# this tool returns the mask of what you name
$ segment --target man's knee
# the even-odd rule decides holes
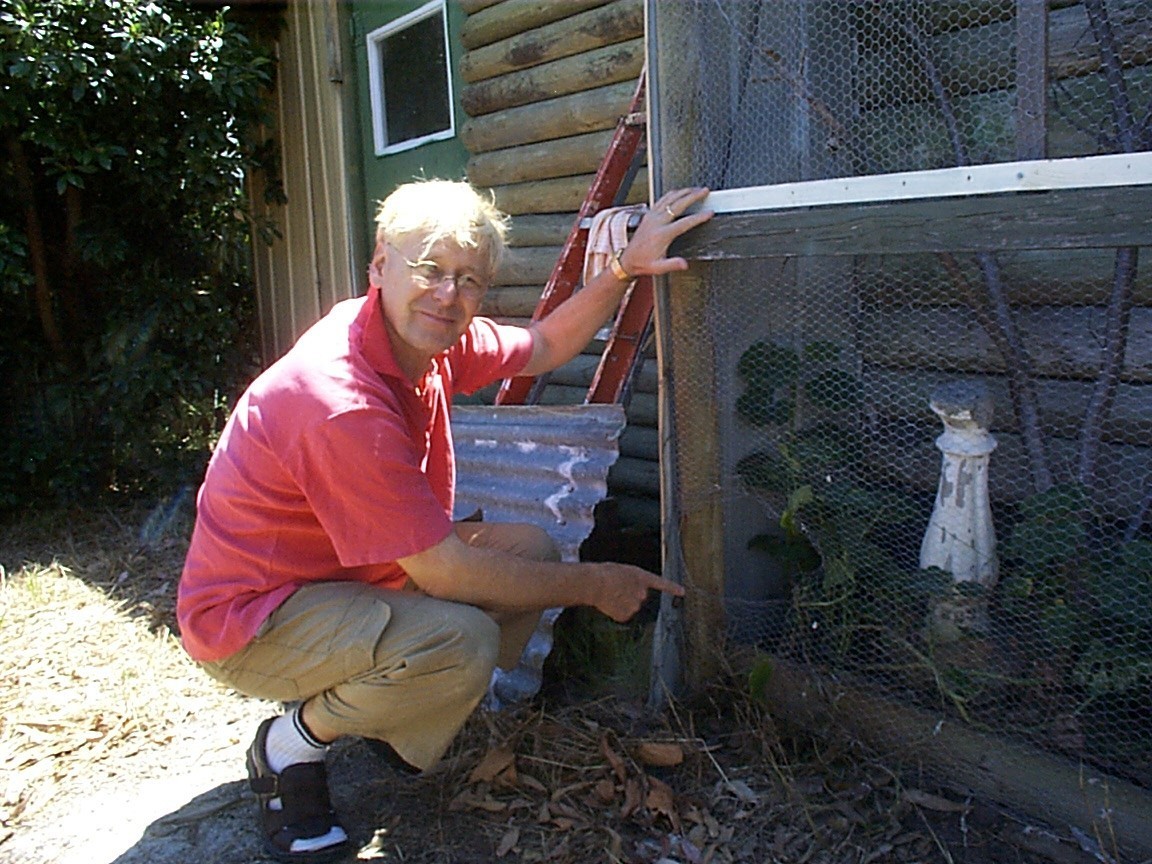
[[[559,561],[561,557],[559,549],[552,537],[543,529],[535,525],[518,523],[506,526],[511,534],[512,551],[516,554],[529,559],[541,561]]]
[[[436,633],[425,647],[427,655],[414,663],[411,657],[408,665],[415,670],[424,667],[423,671],[450,676],[461,691],[473,690],[482,694],[488,685],[500,651],[500,627],[488,614],[473,606],[456,603],[437,604]]]
[[[461,540],[471,546],[498,550],[521,557],[539,561],[558,561],[562,558],[555,542],[545,530],[535,525],[524,523],[469,523],[457,523],[456,530]]]

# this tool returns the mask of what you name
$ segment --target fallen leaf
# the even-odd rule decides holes
[[[655,767],[669,767],[681,764],[684,759],[683,749],[676,743],[651,742],[645,741],[636,746],[636,756],[639,761],[647,765]]]
[[[469,783],[492,782],[499,777],[503,783],[515,783],[515,755],[509,750],[505,748],[493,748],[487,752],[478,765],[474,768],[469,777]]]
[[[759,801],[759,796],[749,787],[747,783],[741,780],[730,780],[725,785],[726,789],[736,795],[739,800],[745,803],[752,804],[757,804]]]
[[[680,823],[679,816],[675,808],[673,792],[669,786],[659,779],[650,777],[648,793],[645,799],[645,806],[651,811],[665,816],[676,831],[680,832]]]
[[[620,782],[625,782],[627,775],[627,771],[623,760],[612,748],[608,741],[607,734],[601,738],[601,752],[605,757]]]
[[[508,809],[508,805],[497,800],[488,794],[481,795],[471,790],[466,789],[450,802],[449,810],[477,809],[493,813],[503,812]]]
[[[520,785],[538,793],[547,793],[547,787],[538,779],[531,775],[523,773],[519,773],[518,778]]]
[[[640,784],[638,778],[630,778],[625,782],[624,789],[624,801],[621,807],[620,818],[628,818],[639,807],[643,800]]]
[[[496,857],[501,858],[510,852],[519,841],[520,833],[519,828],[515,827],[511,827],[503,836],[496,850]]]
[[[595,784],[594,790],[596,798],[603,804],[609,804],[616,798],[616,788],[614,783],[607,778],[603,778]]]

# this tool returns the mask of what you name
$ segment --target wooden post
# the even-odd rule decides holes
[[[708,286],[708,265],[695,265],[687,272],[667,277],[658,325],[663,337],[658,341],[660,381],[661,486],[664,517],[664,570],[667,577],[684,584],[689,590],[681,611],[665,599],[658,624],[654,652],[654,702],[663,699],[662,685],[674,692],[682,682],[694,689],[713,677],[718,669],[724,631],[723,594],[724,590],[723,503],[720,494],[720,445],[712,368],[715,352],[709,342],[702,342]],[[691,370],[692,375],[680,374],[677,370]]]
[[[1114,835],[1121,848],[1130,850],[1135,861],[1152,856],[1152,796],[1145,790],[1086,765],[1080,765],[1022,744],[975,731],[950,718],[895,703],[875,694],[873,688],[855,687],[849,682],[818,678],[783,660],[773,659],[771,674],[762,695],[773,714],[816,735],[838,729],[878,752],[881,759],[897,759],[931,775],[954,789],[1008,805],[1054,826],[1074,825],[1091,838],[1097,825],[1105,837]]]

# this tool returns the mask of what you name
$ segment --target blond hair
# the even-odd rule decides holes
[[[395,245],[409,236],[421,236],[424,243],[422,254],[427,255],[432,246],[440,240],[449,239],[463,248],[474,248],[487,258],[491,272],[495,273],[502,259],[508,227],[508,216],[496,208],[493,198],[486,198],[467,182],[433,179],[415,181],[401,185],[380,203],[376,215],[376,241]]]

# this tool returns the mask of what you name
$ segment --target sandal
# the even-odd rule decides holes
[[[278,861],[317,864],[334,860],[344,855],[349,847],[348,839],[333,810],[329,794],[326,769],[323,762],[311,762],[289,765],[278,773],[271,771],[266,759],[266,740],[269,727],[275,718],[271,718],[262,722],[247,753],[247,768],[250,787],[257,797],[264,851]]]

